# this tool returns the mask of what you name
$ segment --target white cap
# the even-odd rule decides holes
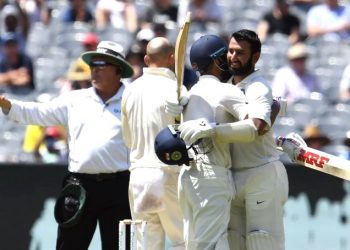
[[[142,29],[137,33],[136,38],[139,41],[145,40],[148,41],[152,40],[155,36],[155,34],[153,30],[149,28],[145,28],[143,29]]]
[[[300,58],[304,58],[308,56],[307,47],[302,43],[297,43],[289,48],[288,51],[287,55],[289,60],[292,60]]]

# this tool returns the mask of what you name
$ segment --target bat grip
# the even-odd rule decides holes
[[[177,93],[177,99],[180,104],[181,90],[181,86],[180,88],[178,84]],[[175,118],[175,124],[180,124],[181,120],[181,115],[180,115],[176,117]]]

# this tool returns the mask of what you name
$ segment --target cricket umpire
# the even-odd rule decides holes
[[[125,87],[121,79],[133,76],[133,68],[126,62],[122,46],[116,43],[108,41],[101,41],[95,51],[89,51],[82,54],[82,58],[91,68],[92,88],[70,91],[46,103],[23,102],[16,100],[9,100],[4,96],[0,96],[0,106],[3,112],[12,120],[25,124],[35,124],[43,126],[64,125],[68,131],[69,159],[68,174],[63,183],[63,192],[59,197],[56,207],[55,216],[59,223],[56,249],[65,250],[87,250],[99,222],[102,244],[101,250],[116,249],[118,240],[118,221],[127,218],[131,218],[128,199],[129,172],[128,151],[122,139],[120,106],[122,94]],[[75,187],[75,189],[69,191],[69,187]],[[80,197],[84,194],[86,190],[86,197]]]

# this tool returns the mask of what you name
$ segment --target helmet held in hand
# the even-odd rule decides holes
[[[157,135],[155,139],[155,150],[156,154],[160,161],[168,165],[189,165],[191,159],[189,157],[186,145],[184,141],[180,137],[180,132],[175,129],[171,124],[169,126],[161,130]]]

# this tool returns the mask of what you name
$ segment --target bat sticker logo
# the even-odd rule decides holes
[[[328,162],[329,162],[330,159],[326,157],[318,155],[318,154],[301,149],[299,155],[297,156],[297,160],[320,168],[323,168],[324,164]]]

